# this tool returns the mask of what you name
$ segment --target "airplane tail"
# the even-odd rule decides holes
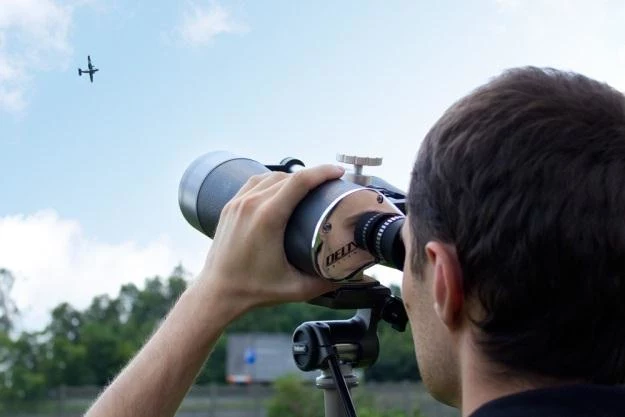
[[[82,71],[79,67],[78,69],[78,73],[80,77],[82,75]]]

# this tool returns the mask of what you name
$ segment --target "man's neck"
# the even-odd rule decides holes
[[[504,371],[500,366],[494,365],[478,354],[472,349],[465,349],[461,359],[461,407],[462,417],[468,417],[484,404],[499,398],[529,390],[565,384],[561,381],[547,379],[523,377],[513,371]]]

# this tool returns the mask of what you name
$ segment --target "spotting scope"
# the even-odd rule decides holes
[[[363,166],[381,164],[381,158],[358,157],[345,155],[337,155],[338,161],[352,165],[354,169],[346,172],[342,178],[326,182],[313,190],[297,205],[288,222],[284,238],[284,248],[288,261],[303,272],[344,284],[355,283],[363,279],[360,272],[375,264],[381,264],[399,270],[403,269],[405,251],[400,231],[405,219],[405,193],[380,178],[363,174]],[[303,168],[304,164],[300,159],[286,158],[276,165],[265,165],[253,159],[239,156],[225,151],[214,151],[201,156],[191,163],[182,177],[179,188],[179,205],[186,220],[195,228],[210,238],[214,236],[222,209],[228,203],[251,176],[271,171],[293,173]]]

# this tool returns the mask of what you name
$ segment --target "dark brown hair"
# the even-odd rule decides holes
[[[465,296],[478,299],[486,314],[477,321],[480,346],[489,358],[509,369],[552,378],[579,379],[590,382],[613,384],[625,382],[625,96],[609,86],[578,74],[549,69],[528,67],[509,70],[453,105],[432,128],[422,144],[414,166],[408,197],[408,208],[414,248],[413,267],[417,272],[424,263],[424,244],[431,240],[454,244],[462,269]]]

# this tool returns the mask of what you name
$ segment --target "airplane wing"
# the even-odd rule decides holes
[[[93,83],[93,76],[94,72],[89,72],[89,76],[90,76],[91,83]]]

